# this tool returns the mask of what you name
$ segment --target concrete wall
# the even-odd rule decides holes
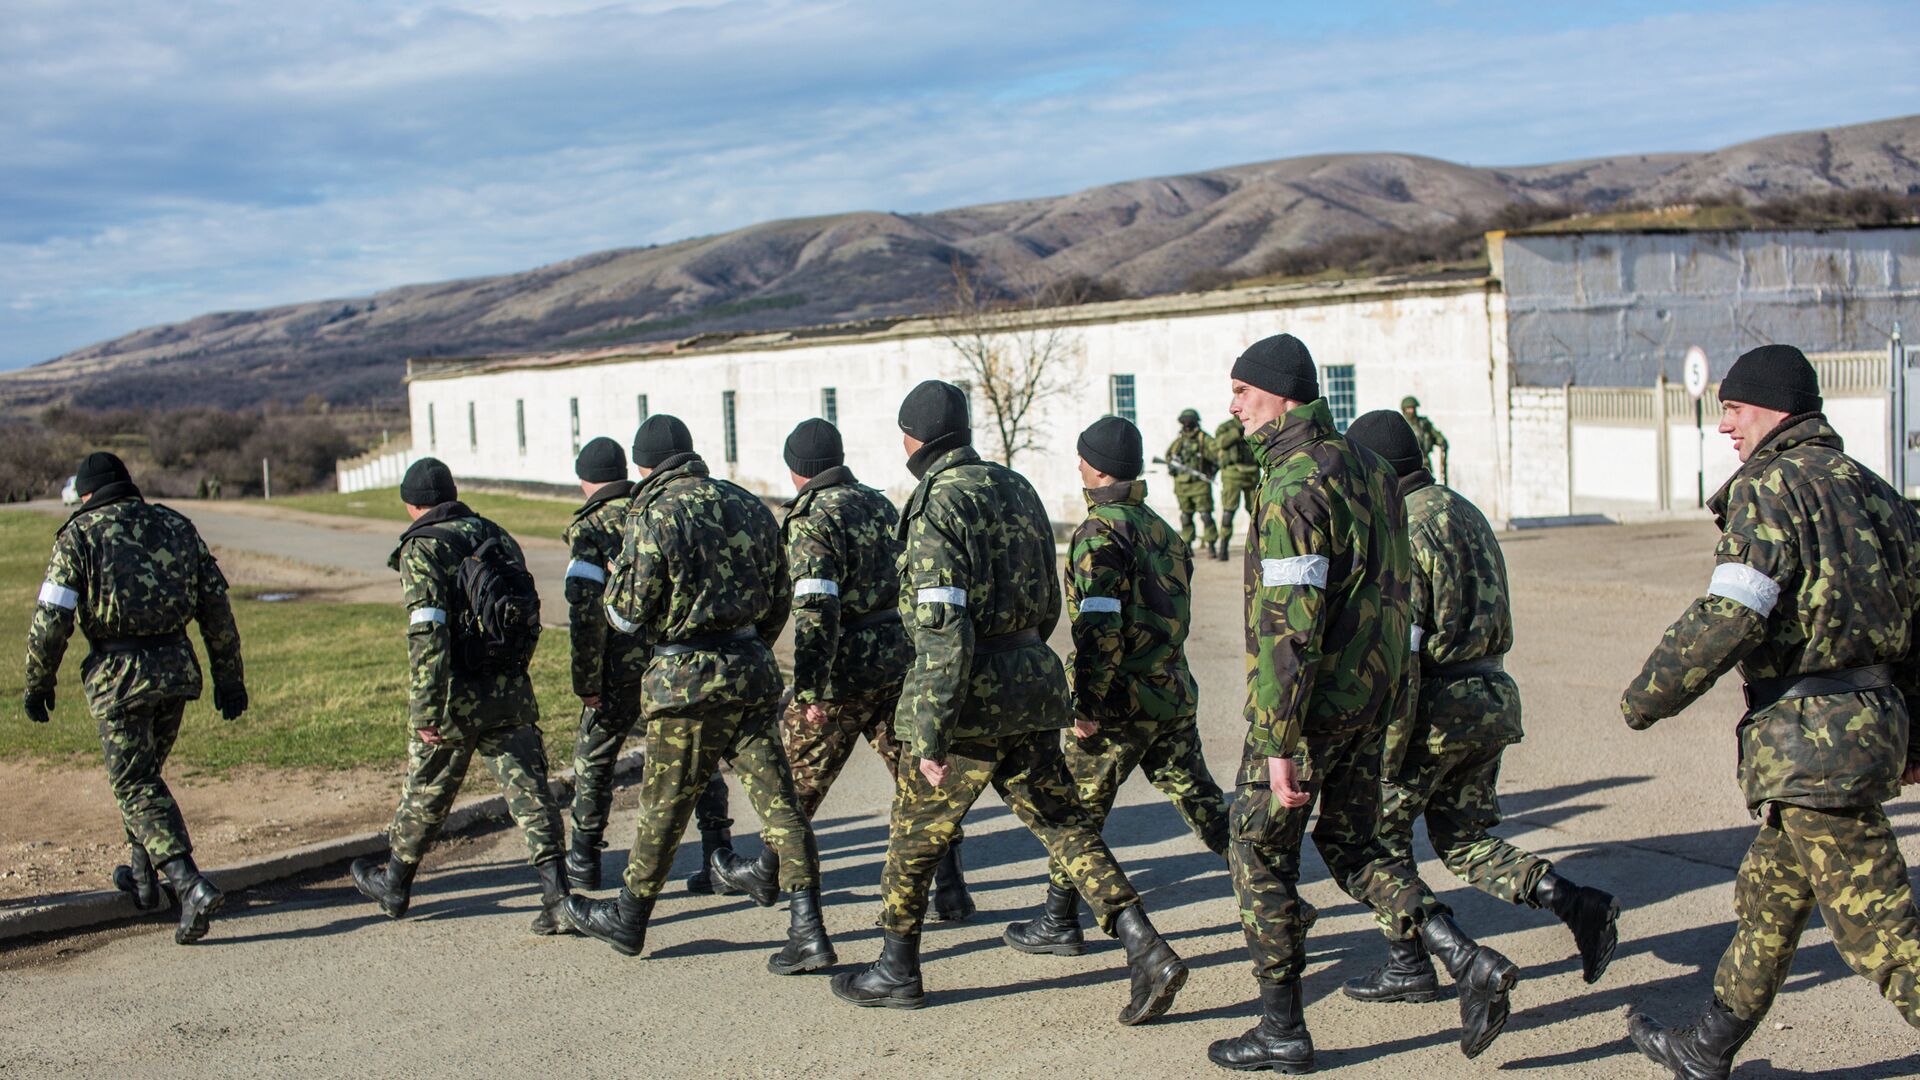
[[[1509,516],[1517,518],[1556,517],[1571,514],[1569,436],[1566,392],[1560,388],[1514,387],[1509,402],[1511,478]]]

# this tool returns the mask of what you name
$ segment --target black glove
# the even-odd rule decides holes
[[[36,723],[48,723],[51,718],[51,713],[55,706],[55,692],[50,689],[44,692],[26,691],[23,704],[25,713],[30,720]]]
[[[216,685],[213,696],[215,707],[224,720],[231,721],[237,719],[247,711],[249,702],[248,695],[244,685],[229,689]]]

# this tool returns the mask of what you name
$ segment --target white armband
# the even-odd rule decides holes
[[[610,605],[603,608],[609,624],[621,633],[630,634],[636,632],[639,628],[638,624],[629,622],[620,617]]]
[[[967,590],[954,587],[929,587],[918,589],[916,593],[916,604],[942,603],[962,607],[967,605]]]
[[[1777,604],[1781,590],[1779,584],[1766,575],[1753,568],[1740,563],[1721,563],[1714,568],[1707,594],[1728,598],[1752,610],[1764,618],[1770,615]]]
[[[569,562],[565,572],[565,578],[578,578],[604,584],[607,576],[604,568],[592,563],[577,559]]]
[[[1079,603],[1079,610],[1081,614],[1094,613],[1120,613],[1122,609],[1119,599],[1108,597],[1084,597]]]
[[[1317,555],[1303,555],[1282,559],[1261,559],[1262,585],[1268,587],[1295,585],[1309,586],[1325,590],[1330,564],[1328,557]]]
[[[1410,633],[1411,651],[1417,653],[1420,649],[1426,635],[1427,631],[1423,628],[1417,625],[1412,625]]]
[[[836,580],[816,578],[808,578],[795,581],[794,592],[795,597],[814,595],[840,596],[840,589]]]
[[[444,625],[447,621],[447,613],[442,609],[428,607],[416,609],[411,612],[409,623],[413,625],[430,622]]]
[[[76,610],[79,597],[78,592],[49,580],[43,583],[38,595],[39,602],[61,610]]]

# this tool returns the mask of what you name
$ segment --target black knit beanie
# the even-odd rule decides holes
[[[833,424],[821,418],[811,418],[798,424],[787,438],[784,449],[784,458],[791,471],[796,475],[810,478],[844,464],[844,452],[841,434]]]
[[[693,444],[689,430],[681,420],[669,414],[657,414],[649,417],[637,429],[632,446],[632,462],[638,468],[653,469],[672,456],[692,452]]]
[[[76,495],[83,497],[92,493],[109,484],[130,481],[130,474],[122,460],[114,453],[101,451],[89,454],[81,463],[75,474],[74,485]]]
[[[1143,441],[1141,433],[1134,424],[1121,417],[1109,415],[1098,419],[1080,435],[1077,447],[1080,457],[1096,470],[1120,480],[1137,479],[1144,467]]]
[[[927,444],[954,435],[962,436],[957,445],[971,440],[970,411],[966,394],[957,386],[940,380],[927,380],[915,387],[904,399],[898,414],[899,427],[906,434]]]
[[[576,475],[583,481],[590,483],[606,483],[628,479],[626,454],[617,442],[606,436],[592,438],[581,450],[576,460]]]
[[[1800,349],[1789,345],[1769,344],[1752,350],[1739,357],[1722,381],[1719,390],[1719,399],[1777,410],[1793,415],[1820,411],[1823,406],[1815,370]]]
[[[1392,410],[1376,410],[1365,414],[1351,422],[1346,432],[1346,439],[1370,450],[1387,461],[1402,477],[1427,467],[1417,439],[1402,414]]]
[[[400,490],[401,499],[408,505],[420,507],[431,507],[458,499],[457,486],[449,468],[437,458],[427,457],[418,460],[409,467],[403,479]]]
[[[1235,362],[1231,371],[1231,378],[1295,401],[1310,402],[1321,396],[1314,362],[1306,346],[1292,335],[1283,333],[1260,340],[1249,347]]]

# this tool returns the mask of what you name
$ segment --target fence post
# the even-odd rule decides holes
[[[1654,389],[1655,398],[1653,411],[1656,437],[1656,466],[1658,470],[1656,492],[1657,508],[1663,512],[1671,511],[1670,473],[1670,436],[1667,419],[1667,379],[1663,371],[1657,378]]]

